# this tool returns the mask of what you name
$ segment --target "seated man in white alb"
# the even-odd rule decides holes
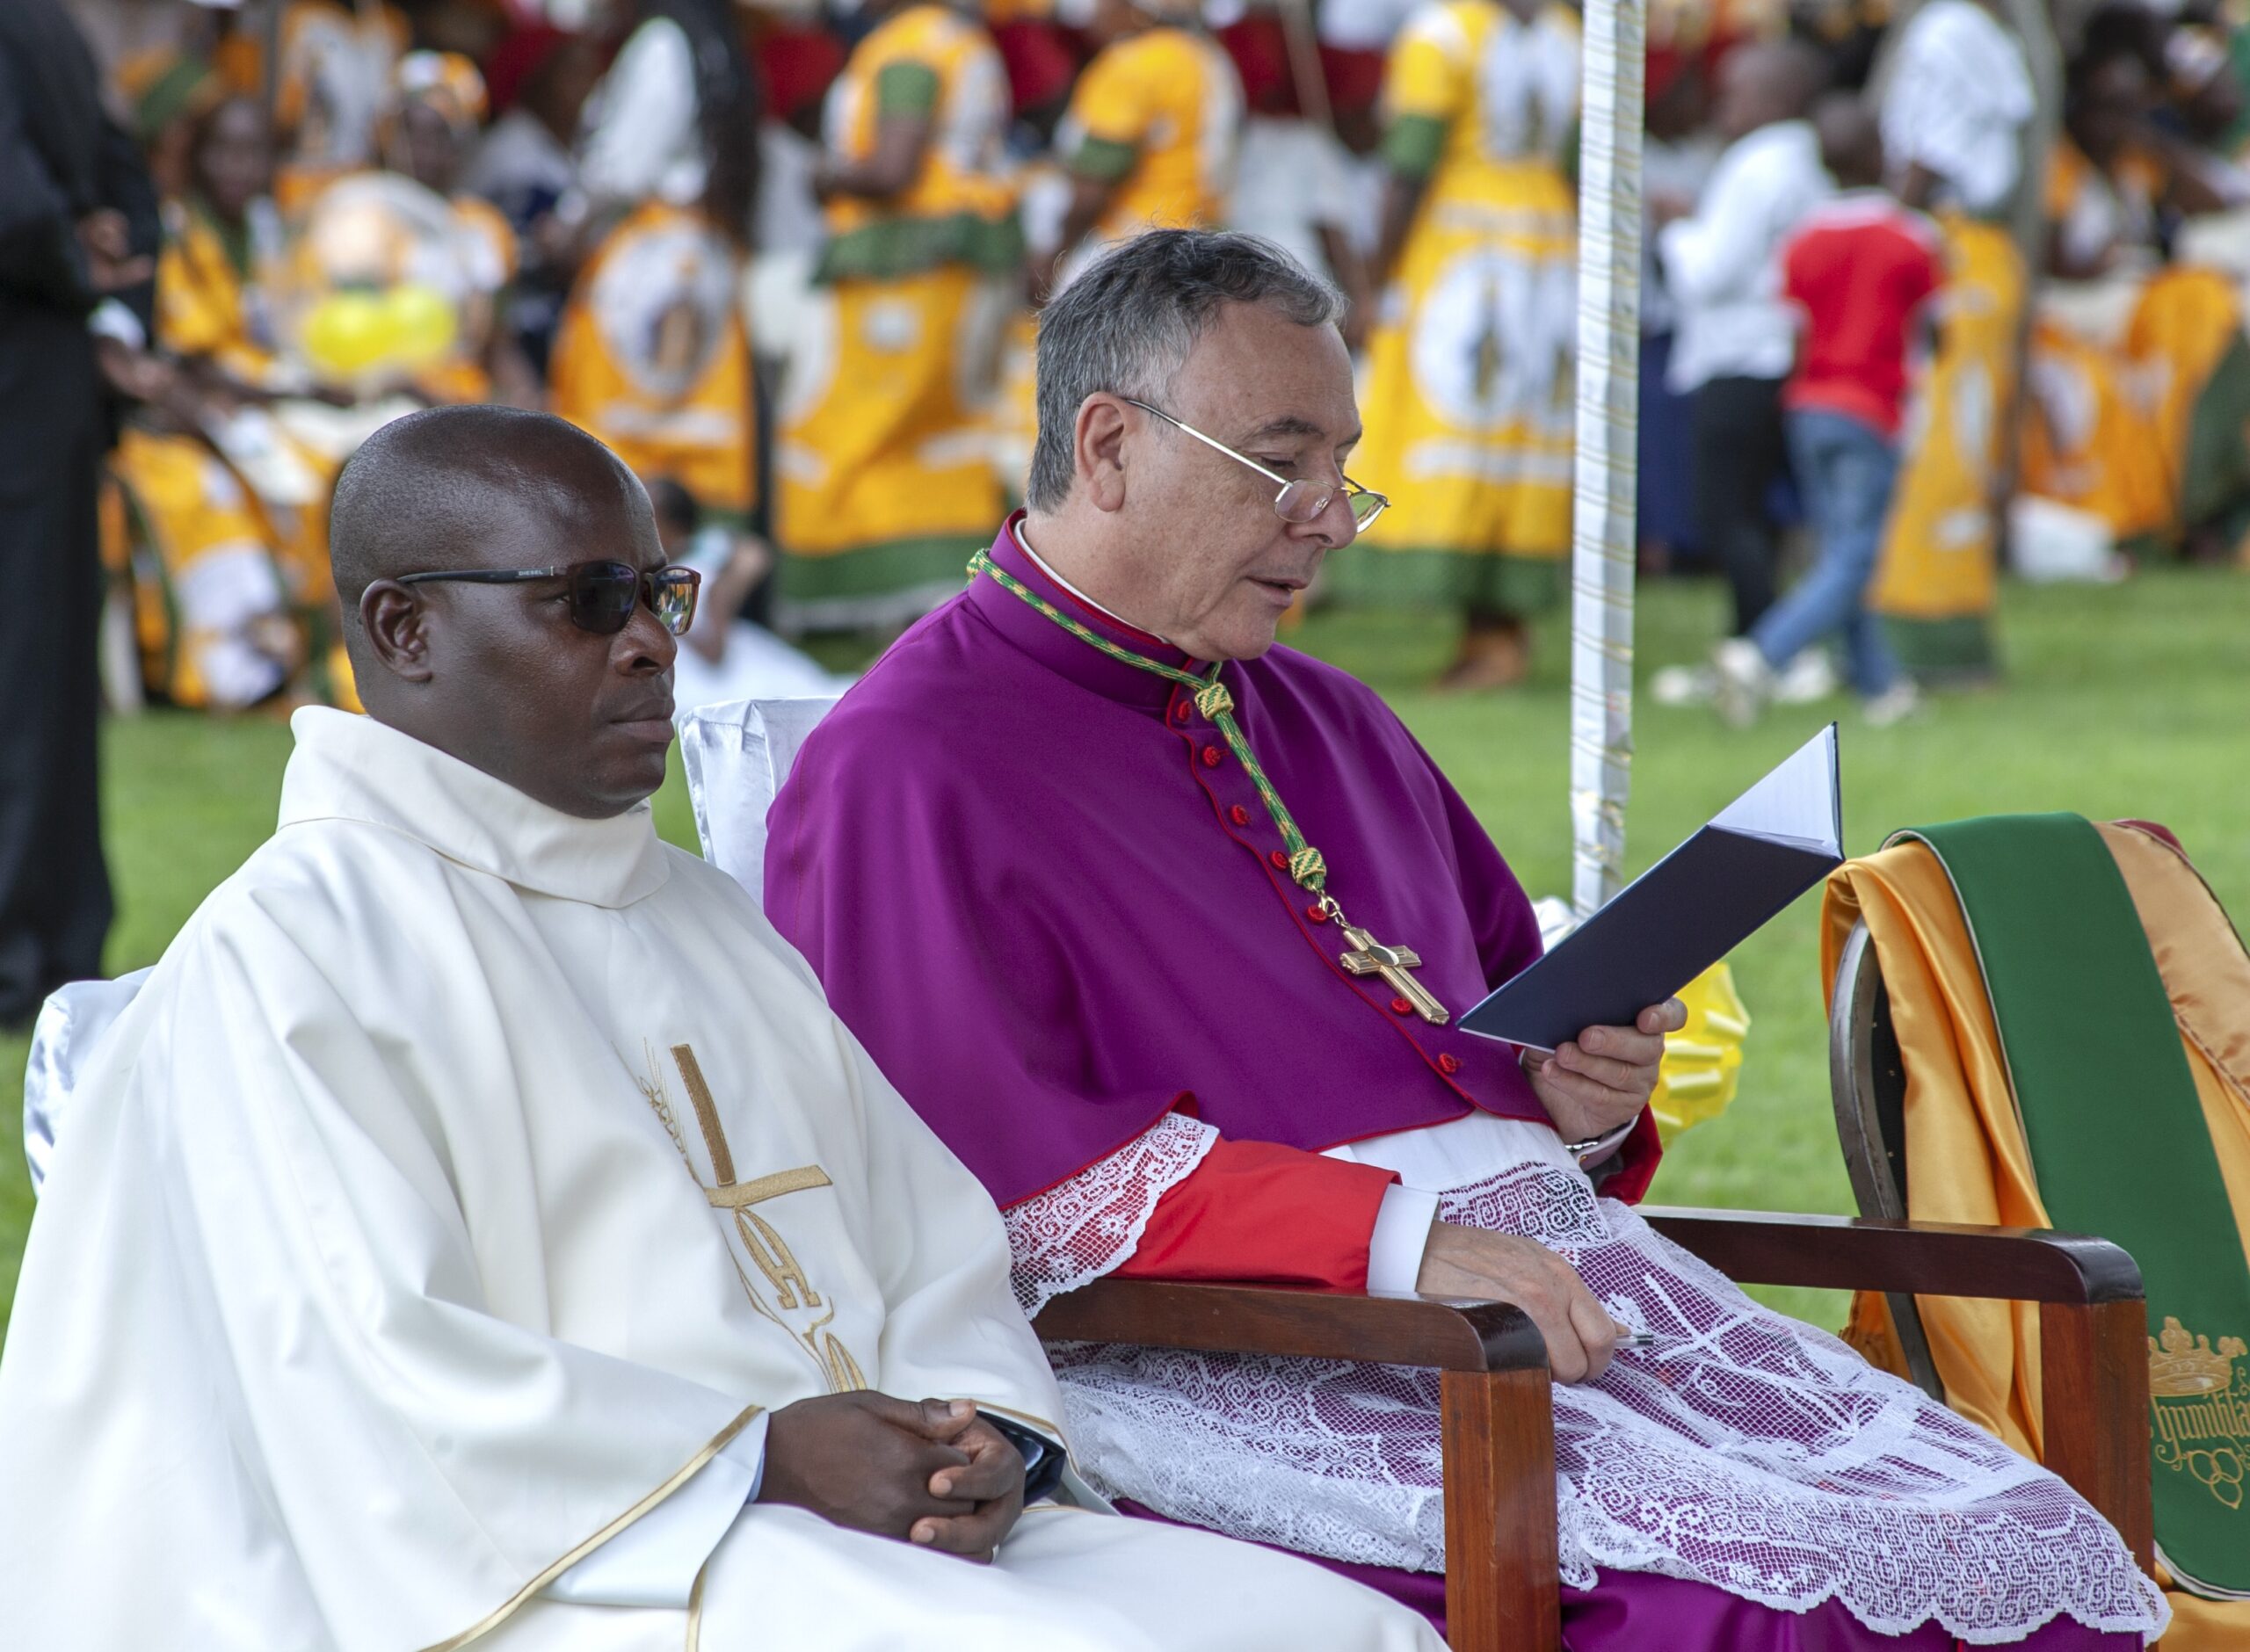
[[[1063,1462],[1055,1381],[1008,1288],[1006,1242],[990,1199],[902,1103],[737,886],[656,838],[648,807],[671,743],[672,638],[693,613],[694,576],[665,567],[642,489],[593,438],[545,416],[475,407],[421,412],[372,438],[338,482],[332,544],[367,717],[301,712],[276,834],[192,918],[83,1070],[34,1222],[0,1378],[0,1580],[7,1645],[29,1648],[1398,1648],[1437,1647],[1411,1614],[1299,1561],[1219,1539],[1046,1503]]]

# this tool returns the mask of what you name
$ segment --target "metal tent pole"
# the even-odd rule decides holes
[[[1570,793],[1573,835],[1572,906],[1583,919],[1621,888],[1631,753],[1633,606],[1636,568],[1637,446],[1642,226],[1641,166],[1644,105],[1645,0],[1586,0],[1584,25],[1578,285]]]

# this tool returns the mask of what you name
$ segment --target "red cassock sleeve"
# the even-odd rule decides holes
[[[1391,1171],[1278,1144],[1221,1139],[1211,1145],[1197,1168],[1160,1196],[1134,1254],[1114,1272],[1114,1277],[1288,1285],[1348,1293],[1365,1291],[1371,1238],[1384,1192],[1398,1177]]]

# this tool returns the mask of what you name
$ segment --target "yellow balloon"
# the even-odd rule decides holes
[[[308,315],[301,333],[305,356],[324,377],[338,380],[351,379],[382,359],[388,346],[381,302],[367,293],[344,291],[322,299]]]
[[[426,285],[409,282],[391,288],[381,301],[388,356],[397,365],[414,369],[429,366],[443,359],[454,344],[459,330],[454,308],[441,292]]]
[[[1738,1085],[1744,1044],[1752,1021],[1737,992],[1730,967],[1723,961],[1703,973],[1679,994],[1688,1013],[1685,1027],[1667,1039],[1658,1084],[1651,1101],[1662,1141],[1667,1146],[1683,1132],[1723,1112],[1734,1098]]]

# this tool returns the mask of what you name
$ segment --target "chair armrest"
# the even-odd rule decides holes
[[[2138,1268],[2126,1250],[2103,1239],[2045,1230],[1818,1215],[1644,1207],[1640,1214],[1660,1233],[1738,1282],[1852,1289],[2052,1303],[2095,1304],[2142,1300],[2145,1293]]]
[[[1111,1342],[1201,1351],[1330,1359],[1475,1372],[1546,1369],[1544,1342],[1528,1315],[1513,1304],[1404,1294],[1346,1295],[1290,1288],[1102,1279],[1055,1300],[1039,1315],[1034,1329],[1043,1340]]]

